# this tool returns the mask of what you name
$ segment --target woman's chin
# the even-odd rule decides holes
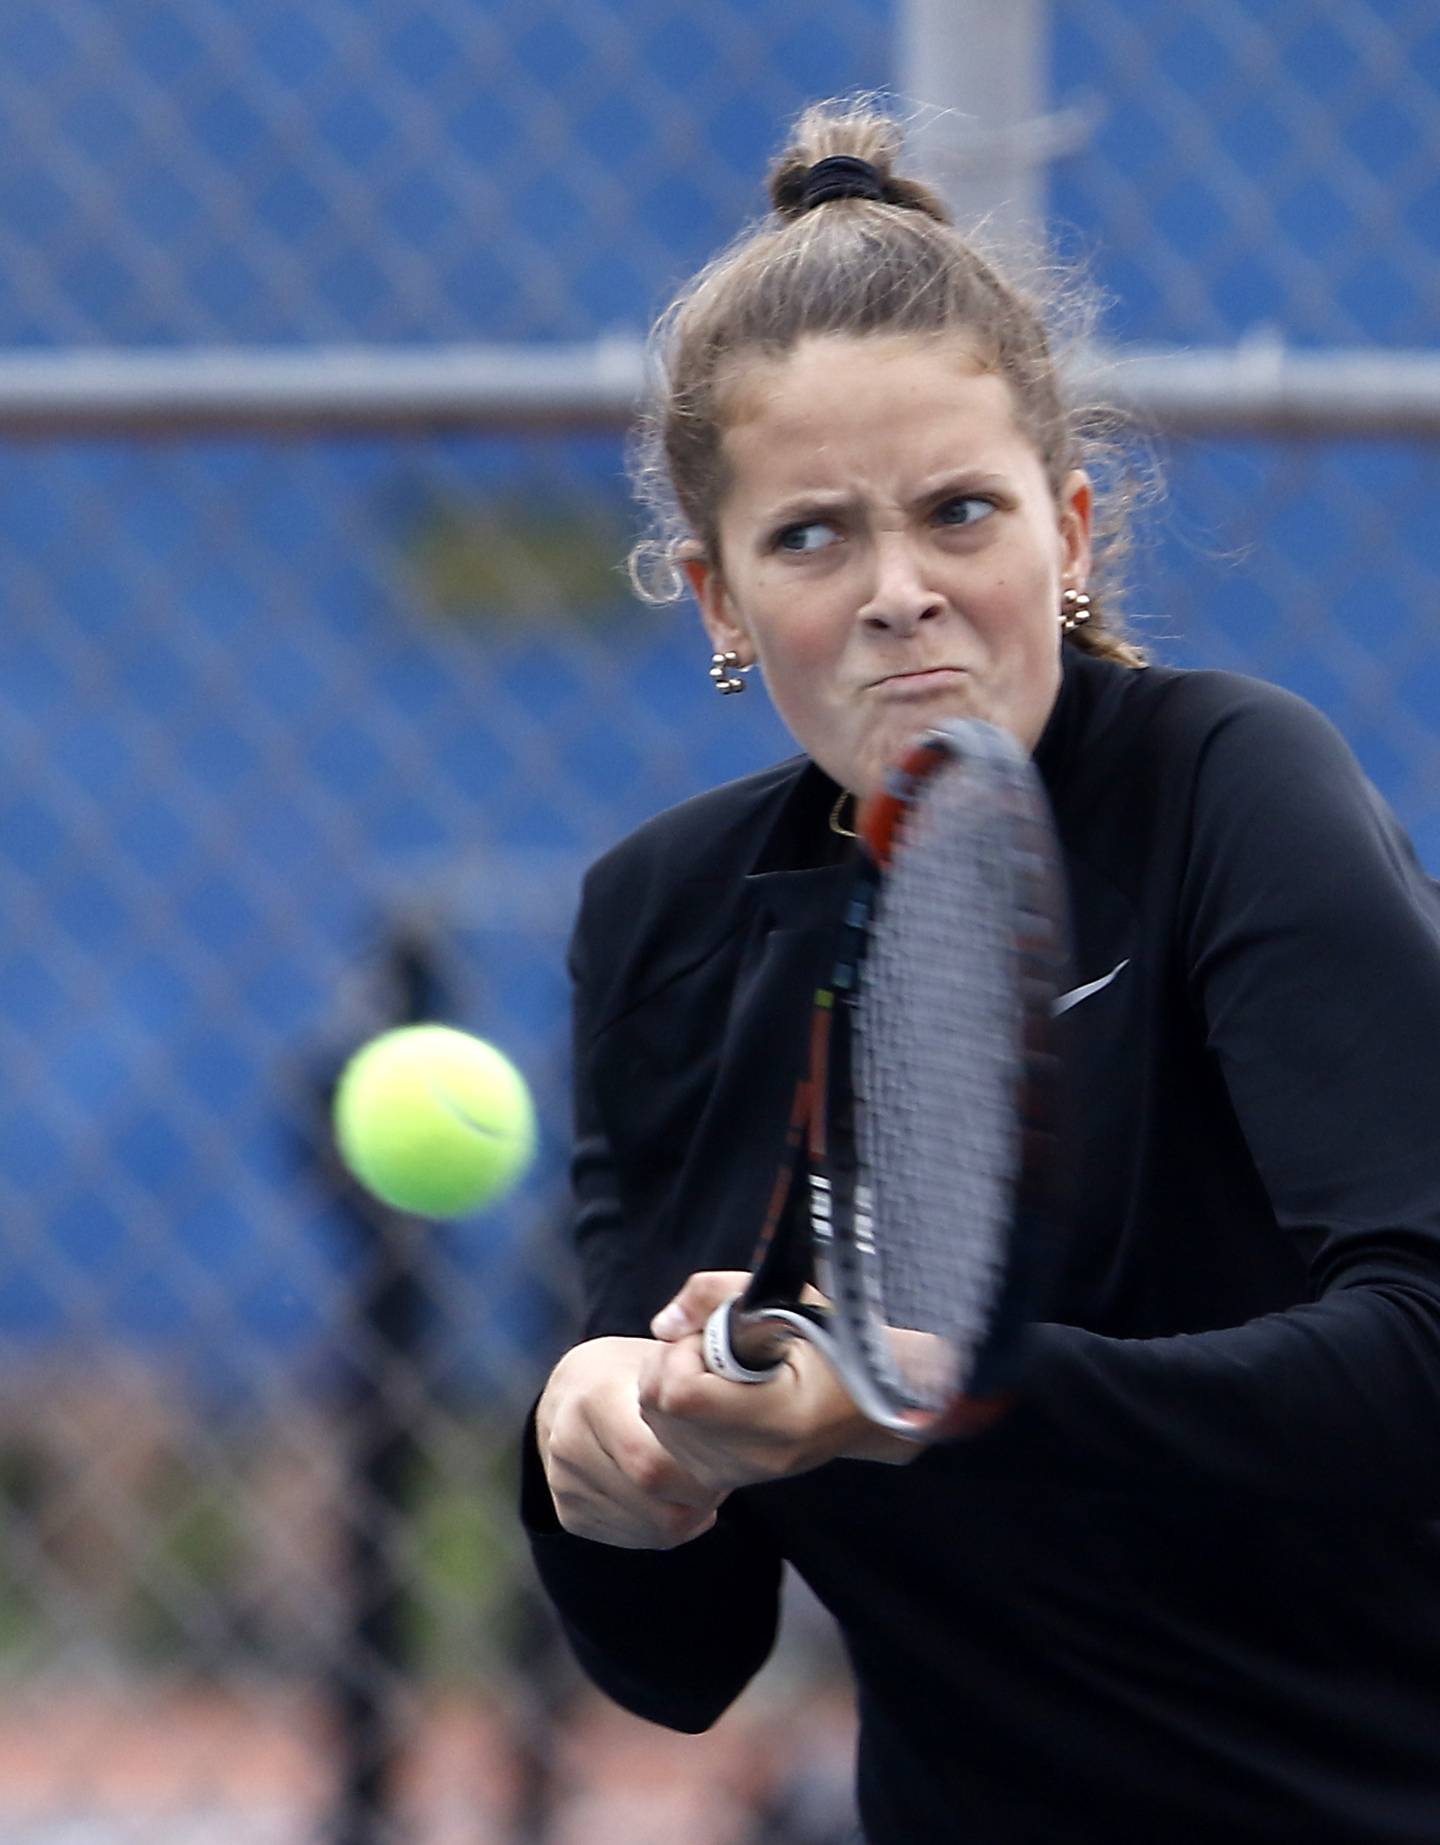
[[[888,770],[902,755],[928,732],[950,720],[982,716],[968,701],[951,700],[921,707],[911,706],[902,711],[896,711],[887,723],[877,731],[859,766],[864,779],[863,793],[869,793],[881,786]]]

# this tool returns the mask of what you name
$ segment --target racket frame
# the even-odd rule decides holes
[[[1060,1211],[1059,1070],[1053,1030],[1054,1004],[1067,970],[1062,884],[1047,802],[1036,771],[1010,736],[979,720],[956,720],[926,733],[898,760],[881,789],[861,804],[855,825],[861,854],[841,920],[829,975],[817,990],[811,1016],[808,1069],[797,1085],[785,1147],[747,1289],[712,1312],[703,1334],[705,1363],[714,1374],[745,1384],[771,1381],[796,1337],[817,1346],[868,1420],[918,1443],[986,1425],[1004,1411],[1018,1366],[1020,1332],[1057,1247]],[[966,1385],[941,1403],[921,1396],[905,1381],[890,1349],[885,1322],[871,1195],[860,1169],[851,1049],[866,951],[884,877],[928,780],[951,762],[985,765],[1006,802],[1016,902],[1012,945],[1021,1018],[1016,1095],[1018,1143],[1006,1283]],[[808,1230],[816,1284],[830,1306],[774,1297],[783,1244],[796,1233],[800,1191],[808,1189]]]

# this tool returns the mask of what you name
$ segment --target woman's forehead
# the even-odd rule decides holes
[[[723,447],[732,480],[777,483],[793,477],[818,484],[832,474],[837,480],[869,467],[922,471],[949,464],[998,465],[1025,440],[1016,421],[1011,391],[1000,374],[979,369],[970,355],[911,342],[847,341],[813,342],[780,360],[766,360],[752,368],[726,409]]]
[[[884,376],[893,391],[896,379],[914,374],[928,381],[975,379],[994,375],[994,369],[981,355],[975,341],[952,332],[941,335],[919,333],[809,334],[784,351],[753,349],[736,354],[730,360],[719,389],[720,423],[727,428],[770,412],[793,397],[803,400],[816,396],[827,407],[853,400],[852,384],[867,377]]]

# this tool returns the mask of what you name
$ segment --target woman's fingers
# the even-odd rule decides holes
[[[750,1278],[745,1271],[700,1271],[691,1275],[671,1301],[655,1315],[651,1323],[651,1330],[657,1340],[671,1342],[701,1331],[713,1310],[742,1292]]]
[[[650,1341],[609,1339],[588,1342],[566,1354],[553,1371],[536,1413],[537,1441],[558,1520],[572,1534],[626,1548],[669,1548],[688,1541],[711,1526],[724,1491],[696,1478],[660,1441],[639,1415],[637,1377],[644,1355],[655,1349]]]
[[[637,1374],[639,1413],[664,1447],[696,1478],[727,1489],[807,1471],[845,1452],[862,1417],[819,1353],[797,1340],[769,1381],[757,1384],[732,1383],[707,1372],[698,1336],[655,1346]]]

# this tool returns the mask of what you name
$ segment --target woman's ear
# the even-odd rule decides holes
[[[693,554],[680,557],[679,561],[699,607],[703,624],[715,653],[734,652],[741,666],[753,663],[754,656],[747,633],[739,623],[718,566],[703,556]]]
[[[1082,590],[1091,571],[1094,494],[1089,475],[1077,468],[1066,477],[1058,497],[1059,526],[1062,543],[1062,573],[1069,586]]]

